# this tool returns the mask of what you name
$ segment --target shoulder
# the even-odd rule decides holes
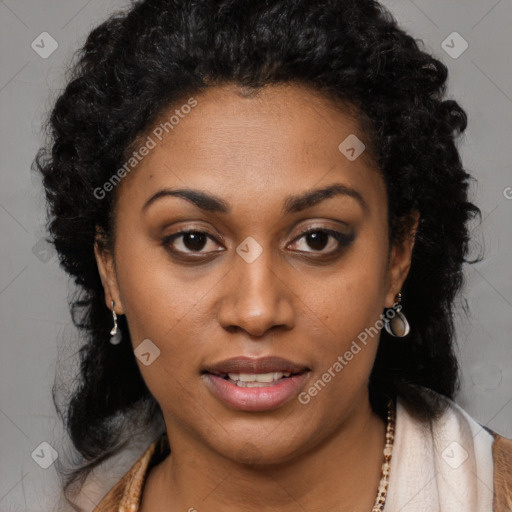
[[[106,494],[98,505],[93,510],[93,512],[135,512],[138,510],[145,481],[150,469],[157,464],[167,456],[169,452],[169,447],[167,435],[163,433],[154,441],[115,486]]]
[[[466,422],[471,422],[474,426],[473,431],[478,433],[480,428],[491,436],[491,455],[493,474],[493,512],[512,512],[512,440],[501,435],[484,425],[479,424],[457,405],[452,402],[452,407],[460,416],[464,416]]]
[[[432,422],[428,430],[423,428],[409,415],[405,406],[399,402],[398,409],[401,413],[402,426],[406,429],[418,432],[414,438],[411,434],[406,437],[416,443],[422,442],[432,450],[432,465],[436,468],[434,473],[441,476],[437,485],[439,491],[445,482],[451,482],[451,492],[458,482],[466,481],[460,490],[460,496],[473,494],[472,500],[476,503],[492,503],[492,512],[512,512],[512,441],[479,423],[454,401],[444,397],[439,397],[446,405],[442,415]],[[486,507],[476,510],[491,510]],[[467,486],[472,480],[474,485]]]
[[[494,469],[494,510],[497,512],[508,512],[512,511],[512,440],[504,437],[496,433],[489,429],[487,429],[492,435],[494,440],[492,449],[493,453]]]

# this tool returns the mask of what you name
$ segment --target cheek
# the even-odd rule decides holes
[[[332,399],[338,399],[340,393],[355,392],[364,385],[371,371],[378,346],[380,331],[383,326],[381,316],[384,311],[383,305],[386,291],[386,261],[381,252],[373,250],[367,245],[364,250],[355,252],[340,271],[329,280],[325,280],[320,293],[309,298],[304,296],[304,303],[315,304],[314,310],[322,313],[315,316],[310,313],[306,314],[315,343],[314,356],[316,360],[317,378],[324,379],[329,382]]]
[[[150,273],[144,281],[137,281],[133,275],[124,283],[131,292],[126,304],[126,315],[133,347],[135,351],[140,343],[148,339],[158,348],[159,354],[153,368],[142,366],[141,370],[145,376],[151,377],[157,367],[168,369],[174,376],[183,375],[192,368],[197,368],[200,364],[199,356],[204,350],[209,338],[204,331],[206,325],[204,291],[195,293],[190,287],[181,286],[177,283],[160,279],[153,280]]]
[[[205,351],[211,338],[204,334],[204,302],[200,301],[205,292],[199,293],[177,281],[167,280],[155,269],[142,272],[145,278],[140,278],[133,272],[124,280],[125,289],[130,290],[125,309],[132,343],[136,356],[142,352],[142,347],[149,346],[143,350],[151,353],[150,364],[146,365],[144,359],[139,357],[136,360],[144,380],[151,393],[164,410],[178,416],[188,410],[189,416],[194,414],[193,404],[196,397],[190,394],[195,392],[190,385],[194,380],[194,374],[202,364],[201,356]],[[152,350],[157,354],[153,359]]]
[[[206,324],[205,311],[206,304],[205,291],[212,287],[211,277],[200,280],[187,279],[182,271],[166,262],[163,249],[152,249],[147,245],[138,245],[132,237],[128,246],[120,233],[116,250],[118,257],[117,270],[120,293],[130,333],[131,341],[136,355],[143,349],[151,354],[149,358],[137,358],[137,363],[148,387],[157,400],[168,400],[174,403],[186,397],[182,383],[190,379],[190,372],[201,365],[200,355],[205,351],[204,345],[211,339],[203,333]]]
[[[204,300],[205,291],[211,288],[214,284],[213,274],[201,273],[191,267],[181,267],[171,262],[164,248],[154,241],[149,242],[142,234],[132,233],[124,226],[120,226],[116,249],[116,264],[120,294],[134,345],[147,338],[157,340],[161,343],[170,343],[174,338],[173,334],[182,322],[187,322],[189,315],[197,314],[198,308]]]
[[[321,287],[316,287],[317,292],[309,298],[303,297],[304,304],[314,304],[326,332],[335,336],[338,341],[335,345],[340,349],[366,329],[374,325],[383,311],[384,301],[387,289],[386,263],[381,254],[378,259],[372,252],[360,251],[353,253],[336,274],[325,280]]]

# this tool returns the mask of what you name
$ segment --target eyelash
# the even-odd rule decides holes
[[[338,247],[335,249],[327,253],[313,250],[311,251],[298,251],[302,253],[316,253],[322,255],[333,255],[341,252],[341,249],[348,246],[353,241],[354,237],[354,233],[347,234],[326,228],[310,228],[303,231],[291,242],[294,243],[310,233],[325,233],[334,238],[338,243]],[[212,251],[209,253],[176,251],[177,250],[171,248],[172,243],[177,239],[187,234],[200,234],[205,235],[210,239],[218,243],[216,239],[212,235],[205,231],[191,229],[189,230],[183,230],[168,236],[162,240],[162,245],[171,252],[176,255],[212,254],[213,253],[223,251]]]

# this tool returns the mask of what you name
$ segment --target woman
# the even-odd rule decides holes
[[[455,144],[466,127],[466,112],[454,101],[444,99],[447,67],[424,51],[375,0],[230,1],[146,0],[112,17],[90,33],[69,84],[56,103],[50,119],[52,142],[37,155],[50,207],[49,229],[63,266],[84,292],[73,305],[74,321],[89,337],[81,350],[81,381],[63,414],[70,437],[84,462],[65,483],[68,489],[128,442],[134,410],[144,426],[163,419],[165,429],[94,511],[219,510],[487,511],[512,509],[511,442],[479,425],[452,401],[459,380],[453,348],[453,302],[462,284],[462,267],[469,253],[468,221],[480,210],[468,200],[468,179]]]

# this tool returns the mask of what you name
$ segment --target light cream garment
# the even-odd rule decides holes
[[[442,416],[430,426],[422,424],[414,419],[398,398],[394,443],[389,480],[388,494],[384,512],[493,512],[493,456],[492,452],[493,436],[483,428],[453,401],[448,400],[448,407]]]

